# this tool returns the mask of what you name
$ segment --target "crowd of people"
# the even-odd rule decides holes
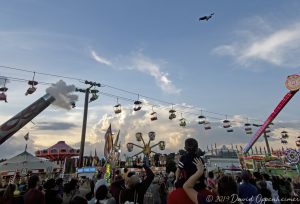
[[[77,180],[77,178],[73,178],[67,182],[60,178],[56,179],[50,178],[45,181],[41,181],[38,175],[32,175],[27,181],[23,179],[16,184],[12,182],[5,184],[0,184],[0,188],[6,189],[0,193],[0,203],[3,204],[127,204],[131,203],[140,204],[182,204],[197,203],[202,204],[211,203],[225,203],[260,204],[300,203],[299,193],[300,185],[299,177],[294,179],[257,172],[251,172],[247,170],[234,174],[226,174],[219,172],[207,171],[205,164],[202,158],[198,156],[197,152],[199,148],[196,140],[192,138],[185,139],[185,147],[186,152],[179,160],[176,172],[162,173],[154,174],[149,165],[149,161],[145,158],[143,164],[143,173],[130,171],[126,168],[116,170],[110,184],[103,178],[103,173],[100,171],[94,179]]]

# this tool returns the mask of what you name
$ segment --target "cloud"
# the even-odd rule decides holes
[[[91,53],[93,59],[102,64],[104,64],[110,66],[113,64],[108,60],[103,57],[99,56],[96,52],[92,50]]]
[[[265,22],[260,21],[259,24],[260,25],[259,29],[255,29],[253,25],[248,25],[250,29],[246,31],[237,31],[236,33],[241,34],[234,39],[238,39],[233,43],[217,46],[213,51],[215,54],[227,56],[231,56],[235,61],[235,62],[244,67],[249,67],[254,65],[258,65],[260,62],[264,62],[272,64],[276,66],[285,67],[298,67],[300,64],[299,53],[300,55],[300,23],[296,23],[282,28],[273,29]]]
[[[92,50],[91,53],[93,59],[100,63],[108,65],[117,70],[134,70],[147,74],[151,76],[155,79],[156,84],[160,87],[161,90],[167,93],[174,94],[178,94],[182,91],[181,90],[175,87],[175,86],[169,78],[169,74],[161,71],[163,63],[159,63],[152,59],[142,54],[141,52],[135,53],[129,56],[121,57],[115,60],[115,64],[99,56],[96,52]]]
[[[161,71],[161,66],[153,60],[145,56],[141,53],[139,53],[132,59],[133,63],[133,68],[141,72],[151,75],[155,80],[159,87],[164,91],[168,93],[177,94],[178,94],[182,91],[181,90],[176,88],[172,82],[168,77],[169,74]]]
[[[222,126],[221,121],[210,121],[212,130],[204,130],[204,126],[197,123],[197,117],[193,114],[183,114],[187,121],[187,126],[184,128],[179,126],[180,114],[177,114],[177,118],[170,120],[168,119],[170,107],[158,104],[160,108],[156,108],[158,121],[150,121],[152,107],[147,101],[143,101],[143,106],[141,110],[137,112],[133,111],[131,105],[123,105],[121,114],[116,115],[112,112],[111,107],[95,106],[90,107],[100,113],[107,113],[111,110],[112,114],[100,114],[102,117],[89,118],[89,123],[87,129],[85,148],[85,154],[88,155],[96,149],[99,156],[103,156],[104,140],[104,136],[109,124],[112,124],[112,131],[116,134],[120,128],[120,138],[122,150],[122,156],[126,155],[131,156],[140,149],[134,147],[134,151],[130,153],[127,152],[126,143],[131,142],[138,143],[135,138],[135,132],[142,132],[148,142],[148,132],[152,131],[156,132],[156,138],[154,142],[158,142],[162,140],[166,142],[166,150],[160,151],[156,146],[153,151],[164,153],[176,152],[184,147],[184,140],[189,137],[195,138],[198,142],[200,148],[206,151],[208,147],[215,144],[219,147],[225,145],[230,148],[231,144],[244,147],[249,141],[252,135],[246,135],[243,124],[246,120],[243,116],[237,115],[229,118],[229,120],[235,120],[232,124],[234,132],[228,133]],[[25,142],[23,136],[30,131],[30,139],[28,142],[28,150],[31,154],[38,149],[43,149],[49,147],[57,142],[62,140],[74,148],[79,148],[80,144],[81,134],[82,110],[78,110],[74,109],[75,112],[60,113],[59,118],[64,118],[64,121],[49,120],[51,111],[49,109],[49,114],[40,115],[39,122],[34,126],[30,123],[0,146],[0,158],[9,158],[24,150],[25,146]],[[270,146],[274,149],[278,149],[282,147],[280,140],[281,131],[283,130],[282,125],[289,134],[288,144],[284,147],[296,148],[295,143],[300,131],[299,126],[299,121],[285,122],[277,121],[271,128],[271,136],[269,140]],[[265,146],[263,138],[260,138],[255,145],[259,148]],[[253,128],[253,135],[258,128]],[[179,108],[176,113],[180,113]],[[175,103],[173,107],[177,107]]]
[[[52,130],[56,131],[63,130],[67,130],[77,127],[77,125],[73,123],[59,122],[42,122],[38,123],[35,127],[36,130]]]

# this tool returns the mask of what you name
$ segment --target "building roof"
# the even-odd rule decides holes
[[[57,166],[53,163],[47,160],[38,158],[34,156],[26,151],[25,151],[20,154],[11,158],[0,164],[0,172],[5,172],[16,171],[21,171],[24,169],[29,170],[44,169],[44,170],[56,168]]]
[[[47,149],[63,149],[68,150],[73,149],[73,148],[66,144],[65,141],[60,141],[58,142],[52,146]]]

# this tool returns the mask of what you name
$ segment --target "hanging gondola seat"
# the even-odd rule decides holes
[[[156,136],[155,132],[152,131],[148,133],[149,139],[150,141],[154,141],[155,140],[155,136]]]
[[[206,117],[202,115],[200,115],[199,117],[198,115],[199,122],[198,120],[198,124],[204,124],[205,123],[205,119]]]
[[[207,130],[211,129],[210,123],[206,121],[204,124],[204,129]]]
[[[180,119],[180,124],[178,124],[182,127],[185,127],[186,125],[186,120],[183,118]]]
[[[118,104],[114,106],[114,110],[115,114],[118,114],[122,112],[121,105],[122,104]]]
[[[33,80],[29,80],[31,81],[28,81],[28,85],[34,86],[38,85],[38,82]]]
[[[157,113],[155,112],[153,112],[149,115],[151,115],[151,119],[150,117],[151,121],[153,121],[157,120]]]
[[[226,119],[226,120],[223,121],[223,127],[226,128],[232,127],[231,126],[230,121]]]
[[[5,93],[3,92],[4,93],[0,93],[0,101],[5,101],[7,104],[7,97]]]
[[[141,110],[142,106],[142,102],[138,100],[134,102],[134,111],[138,111]]]
[[[37,88],[32,86],[33,87],[29,87],[26,92],[25,95],[28,96],[26,95],[31,94],[35,92]]]
[[[173,119],[177,117],[176,116],[175,112],[177,112],[173,109],[172,109],[170,110],[169,111],[169,115],[170,113],[169,118],[171,120]]]
[[[0,90],[0,92],[5,92],[9,89],[5,87],[1,87]]]
[[[138,141],[142,141],[142,133],[141,132],[137,132],[135,136],[136,136],[136,140]]]

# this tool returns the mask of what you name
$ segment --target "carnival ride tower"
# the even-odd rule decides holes
[[[300,88],[300,75],[298,75],[294,74],[287,77],[287,79],[285,83],[286,87],[290,90],[283,98],[271,114],[263,124],[253,136],[247,145],[244,147],[243,152],[246,154],[251,148],[254,144],[264,132],[265,130],[269,125],[276,117],[285,106],[299,90]]]

